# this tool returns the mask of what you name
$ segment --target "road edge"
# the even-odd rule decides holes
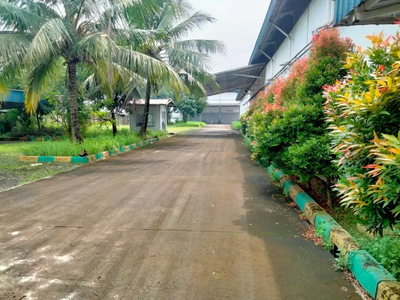
[[[287,193],[307,218],[315,227],[316,231],[321,233],[324,240],[330,242],[333,246],[335,250],[339,250],[344,257],[345,266],[354,276],[365,290],[373,299],[380,300],[400,300],[400,282],[380,264],[366,251],[362,250],[354,238],[311,197],[298,185],[291,181],[287,175],[276,169],[271,165],[268,170],[283,187],[285,193]],[[251,142],[241,131],[241,135],[247,145],[251,148]]]
[[[72,163],[83,164],[95,162],[103,159],[107,159],[108,157],[131,151],[131,150],[140,148],[144,146],[149,145],[168,138],[173,137],[171,136],[148,139],[144,141],[133,144],[128,145],[109,151],[104,151],[96,154],[85,156],[87,157],[67,156],[19,156],[19,162],[38,163]]]

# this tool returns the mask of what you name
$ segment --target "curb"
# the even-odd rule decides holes
[[[84,157],[68,156],[20,156],[19,159],[20,162],[38,163],[77,163],[81,164],[90,163],[116,155],[120,153],[128,152],[134,149],[136,149],[146,145],[150,145],[158,141],[166,139],[172,136],[166,136],[164,137],[147,139],[147,140],[133,144],[114,149],[115,150],[106,151]]]
[[[270,167],[270,169],[284,187],[285,192],[289,194],[291,198],[298,206],[311,223],[315,226],[316,231],[320,232],[324,240],[330,242],[333,246],[335,250],[339,250],[345,256],[345,264],[369,295],[377,300],[400,300],[400,282],[381,265],[366,251],[361,249],[353,237],[340,225],[299,186],[291,181],[288,177],[281,172]]]
[[[345,258],[345,265],[353,274],[360,284],[373,299],[378,300],[400,300],[400,282],[381,265],[366,251],[361,249],[353,237],[322,208],[301,187],[294,183],[285,175],[279,170],[275,169],[271,165],[268,169],[273,178],[283,185],[284,191],[289,194],[291,198],[297,205],[303,213],[315,227],[316,231],[320,232],[324,240],[329,242],[333,245],[335,253],[338,249]],[[250,140],[241,133],[247,145],[251,145]]]

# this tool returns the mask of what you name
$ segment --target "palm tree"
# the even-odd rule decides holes
[[[182,0],[162,1],[158,11],[150,16],[143,13],[143,18],[137,17],[140,13],[133,14],[136,17],[130,18],[129,12],[142,10],[140,6],[132,6],[128,11],[127,16],[130,28],[141,28],[145,30],[150,30],[163,31],[165,35],[159,35],[147,43],[138,44],[135,50],[140,51],[149,56],[159,61],[168,63],[176,73],[180,74],[190,93],[199,97],[205,97],[206,93],[203,86],[207,82],[214,81],[214,77],[207,72],[210,70],[209,61],[209,55],[217,53],[225,53],[225,46],[220,42],[215,40],[191,39],[182,39],[189,33],[196,28],[200,28],[205,24],[215,22],[215,19],[209,15],[200,11],[194,11],[190,4]],[[147,78],[144,115],[140,132],[141,136],[146,134],[150,102],[152,92],[157,92],[160,86],[168,86],[170,82],[165,82],[158,74],[153,72]]]
[[[175,86],[182,86],[182,81],[176,73],[171,70],[170,66],[117,43],[118,39],[127,39],[147,43],[157,34],[153,31],[138,30],[133,28],[127,28],[125,20],[125,9],[134,4],[135,0],[44,0],[40,1],[30,0],[0,0],[0,22],[3,29],[0,33],[0,89],[3,93],[7,91],[6,81],[20,71],[24,77],[26,94],[25,105],[28,112],[33,113],[37,106],[47,82],[51,79],[60,60],[66,66],[67,82],[70,103],[71,137],[72,141],[84,141],[80,128],[78,116],[77,85],[77,64],[85,64],[91,68],[95,68],[101,62],[115,61],[121,66],[143,77],[156,73],[172,82]],[[113,29],[113,36],[109,35],[110,23]],[[150,4],[153,0],[147,0]]]

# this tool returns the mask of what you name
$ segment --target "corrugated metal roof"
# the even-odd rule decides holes
[[[335,25],[341,26],[342,25],[346,26],[350,25],[369,24],[391,24],[400,17],[400,0],[336,0],[335,3],[335,20],[334,18]]]
[[[249,65],[260,64],[265,66],[270,59],[268,57],[273,57],[285,39],[286,37],[279,29],[289,34],[309,5],[312,0],[271,0],[269,8],[251,56],[249,63]],[[251,85],[246,89],[241,89],[240,94],[238,94],[237,100],[241,100],[247,92],[250,87],[254,84],[256,78],[251,80]],[[261,68],[257,76],[260,74],[263,68]]]
[[[234,92],[240,89],[245,89],[249,88],[253,84],[254,80],[260,73],[264,66],[262,63],[257,65],[252,65],[213,74],[217,83],[220,86],[218,87],[211,83],[206,85],[205,88],[208,96],[229,92]]]
[[[170,106],[174,104],[174,102],[171,98],[168,98],[164,99],[150,99],[150,105],[163,105]],[[144,105],[145,103],[145,99],[135,99],[129,101],[129,104],[133,104],[134,103],[137,105]]]

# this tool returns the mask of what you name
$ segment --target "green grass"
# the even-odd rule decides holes
[[[199,122],[189,121],[185,123],[179,123],[171,125],[168,125],[168,132],[170,133],[177,134],[185,132],[192,130],[195,130],[206,126],[207,124],[203,122]]]
[[[67,163],[47,163],[39,164],[19,162],[19,155],[46,156],[76,156],[85,149],[91,154],[95,154],[104,151],[110,150],[138,142],[143,140],[137,133],[128,131],[130,129],[125,127],[119,128],[119,134],[114,138],[111,129],[101,128],[94,126],[90,126],[85,134],[85,140],[84,144],[73,144],[69,141],[18,142],[4,143],[0,141],[0,191],[22,184],[30,182],[75,168],[78,165]],[[148,138],[159,136],[165,136],[167,132],[161,131],[154,132],[149,130]]]
[[[187,127],[205,127],[207,124],[203,122],[189,121],[188,122],[182,123],[177,123],[172,125],[168,125],[168,128]]]
[[[16,186],[43,178],[47,177],[76,168],[78,165],[74,164],[64,163],[54,163],[37,165],[32,166],[32,164],[19,162],[19,154],[15,150],[13,154],[8,154],[0,153],[0,191],[2,191]],[[3,150],[4,145],[0,144],[0,150]],[[6,145],[12,145],[11,143]]]
[[[64,141],[23,142],[3,144],[0,144],[0,154],[38,156],[77,156],[85,149],[90,155],[105,151],[109,151],[121,147],[139,142],[143,140],[136,132],[131,132],[125,128],[120,129],[116,137],[113,137],[111,130],[106,130],[105,128],[91,127],[86,131],[84,143],[72,143],[68,140]],[[147,137],[165,136],[167,132],[161,131],[154,132],[150,130]]]
[[[240,130],[241,126],[241,125],[240,121],[235,121],[231,123],[233,124],[232,125],[233,129],[238,130]]]
[[[388,230],[385,232],[383,237],[375,236],[372,240],[364,234],[360,233],[357,229],[357,223],[361,223],[361,220],[349,210],[342,208],[336,208],[332,216],[354,237],[361,247],[363,249],[367,251],[393,275],[400,281],[400,228],[396,228],[392,231]]]

